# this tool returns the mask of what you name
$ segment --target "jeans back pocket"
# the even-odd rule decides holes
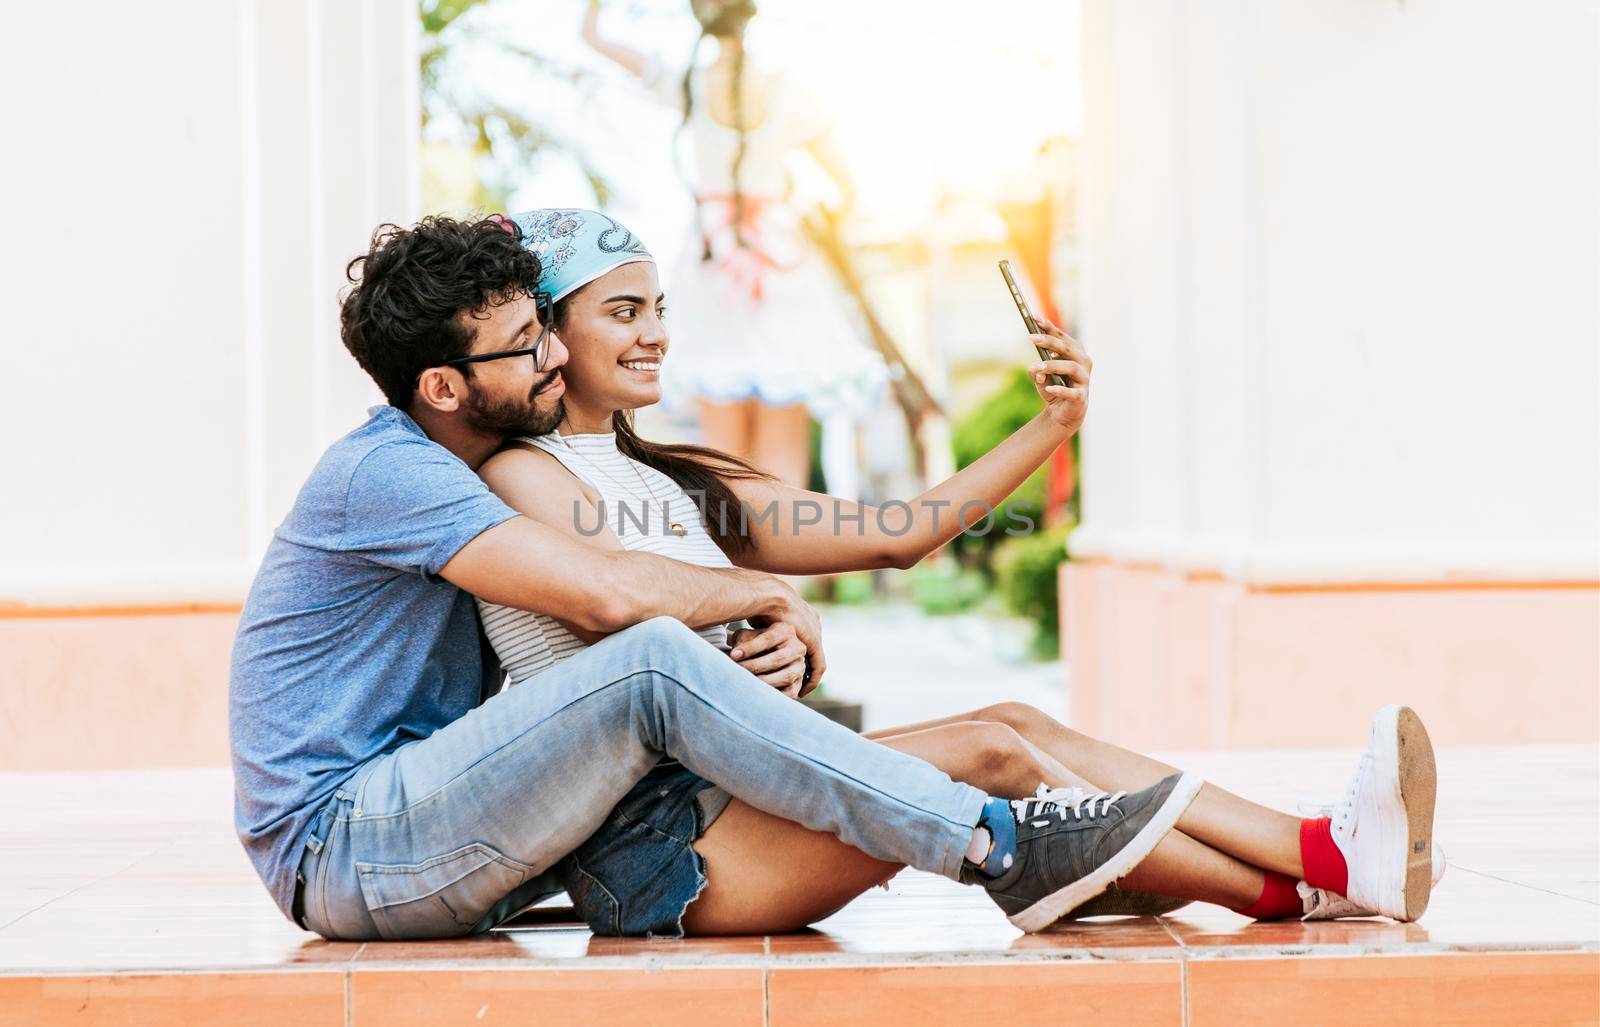
[[[530,877],[533,869],[480,842],[475,842],[417,864],[384,864],[359,862],[355,864],[364,901],[381,936],[387,940],[399,940],[453,937],[470,933],[499,900]]]

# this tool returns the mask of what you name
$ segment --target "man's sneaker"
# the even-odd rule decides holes
[[[1204,784],[1197,775],[1174,774],[1148,789],[1133,793],[1086,793],[1076,803],[1066,804],[1034,799],[1014,800],[1008,805],[1015,820],[1016,854],[1010,868],[998,877],[988,878],[969,867],[961,875],[966,883],[981,883],[1015,926],[1030,933],[1043,929],[1108,888],[1110,884],[1133,870],[1172,828]]]
[[[1121,889],[1114,882],[1106,891],[1066,913],[1061,919],[1071,921],[1103,916],[1138,917],[1154,917],[1166,915],[1191,904],[1192,900],[1139,891]],[[1075,804],[1091,794],[1082,789],[1074,787],[1051,788],[1042,782],[1035,794],[1034,799],[1064,804]]]
[[[1075,921],[1095,917],[1157,917],[1167,915],[1191,904],[1193,900],[1134,890],[1123,890],[1114,884],[1099,895],[1068,911],[1060,920]]]
[[[1330,834],[1345,860],[1348,873],[1346,898],[1356,906],[1405,922],[1420,918],[1428,903],[1433,879],[1432,831],[1436,791],[1436,770],[1431,742],[1418,716],[1406,706],[1383,707],[1375,716],[1369,744],[1343,801],[1335,807]]]

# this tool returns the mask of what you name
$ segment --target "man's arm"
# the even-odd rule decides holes
[[[602,548],[577,534],[572,523],[578,512],[562,494],[562,486],[582,498],[569,474],[545,454],[512,451],[496,455],[483,470],[491,485],[524,514],[482,533],[465,546],[440,570],[440,576],[488,602],[547,614],[589,632],[610,633],[659,615],[671,616],[695,628],[747,617],[791,625],[812,656],[813,680],[819,680],[825,664],[817,615],[787,584],[767,574],[750,570],[705,568],[652,554]],[[525,514],[536,511],[563,527],[542,523]]]
[[[615,631],[658,615],[669,615],[695,628],[751,615],[768,616],[786,611],[788,603],[780,583],[769,575],[745,570],[704,568],[648,553],[600,550],[575,541],[526,517],[519,516],[485,532],[466,545],[441,570],[441,576],[466,591],[492,603],[550,615],[596,631]]]

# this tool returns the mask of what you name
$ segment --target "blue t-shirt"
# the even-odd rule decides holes
[[[232,655],[230,698],[236,829],[259,874],[286,915],[290,912],[300,855],[316,811],[364,762],[448,725],[479,703],[484,684],[477,615],[472,597],[436,575],[471,539],[517,514],[493,494],[464,462],[428,437],[410,417],[393,406],[378,406],[366,423],[332,445],[320,460],[270,544],[245,604]]]

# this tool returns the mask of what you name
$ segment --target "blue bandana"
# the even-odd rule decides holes
[[[642,241],[613,219],[598,212],[582,209],[546,208],[509,215],[521,230],[523,245],[539,258],[541,269],[538,287],[558,301],[621,265],[642,261],[655,262]]]

